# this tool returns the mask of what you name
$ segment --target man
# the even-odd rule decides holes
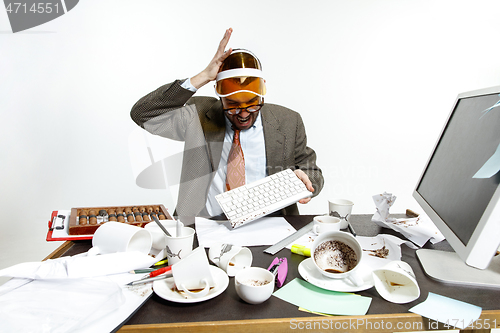
[[[187,80],[179,80],[161,87],[140,99],[131,110],[131,117],[141,127],[154,134],[185,142],[180,186],[176,214],[180,216],[215,216],[223,213],[215,199],[216,195],[241,184],[234,185],[232,168],[243,167],[241,163],[232,162],[234,157],[238,161],[244,160],[244,183],[250,183],[290,167],[315,196],[321,191],[324,182],[321,170],[316,165],[316,153],[306,145],[305,129],[299,114],[281,106],[270,104],[264,104],[265,84],[262,74],[260,62],[249,50],[225,50],[233,30],[228,29],[220,43],[217,52],[209,64],[202,72]],[[195,91],[211,81],[216,81],[216,91],[219,98],[193,96]],[[297,205],[293,204],[278,213],[285,215],[299,215]],[[243,156],[237,157],[232,149],[240,146],[233,143],[238,138],[240,142]],[[302,203],[308,203],[311,197],[298,201]]]

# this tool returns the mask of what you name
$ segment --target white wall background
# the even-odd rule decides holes
[[[137,187],[129,158],[129,136],[137,128],[129,117],[130,108],[141,97],[164,83],[194,75],[203,69],[212,57],[226,27],[235,29],[229,46],[252,49],[263,63],[268,85],[267,102],[282,104],[301,113],[308,133],[309,145],[316,150],[326,183],[322,193],[300,211],[306,214],[326,213],[328,197],[342,197],[355,201],[353,213],[374,213],[371,196],[385,191],[394,193],[398,198],[391,212],[400,213],[407,208],[420,209],[410,195],[458,93],[500,84],[499,1],[460,1],[454,0],[363,0],[277,1],[259,0],[247,1],[83,0],[63,17],[23,32],[12,34],[5,10],[0,9],[0,156],[1,160],[0,237],[0,269],[21,261],[41,259],[59,244],[44,242],[51,210],[90,206],[163,203],[173,211],[174,203],[168,190],[148,190]],[[202,88],[199,94],[213,95],[212,85]]]

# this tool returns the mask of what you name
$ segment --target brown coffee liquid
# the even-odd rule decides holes
[[[405,285],[393,282],[390,282],[390,285],[393,286],[403,286]]]

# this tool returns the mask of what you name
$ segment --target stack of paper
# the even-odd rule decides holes
[[[199,244],[202,247],[208,248],[217,243],[237,245],[240,246],[253,246],[272,245],[294,233],[297,230],[292,226],[282,217],[264,217],[235,229],[227,226],[228,221],[216,221],[197,217],[195,221],[195,226]]]

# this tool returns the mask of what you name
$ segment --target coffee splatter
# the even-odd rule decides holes
[[[374,250],[368,250],[364,249],[364,251],[371,252],[369,255],[385,259],[388,257],[389,253],[389,249],[387,249],[385,245],[382,248]]]

